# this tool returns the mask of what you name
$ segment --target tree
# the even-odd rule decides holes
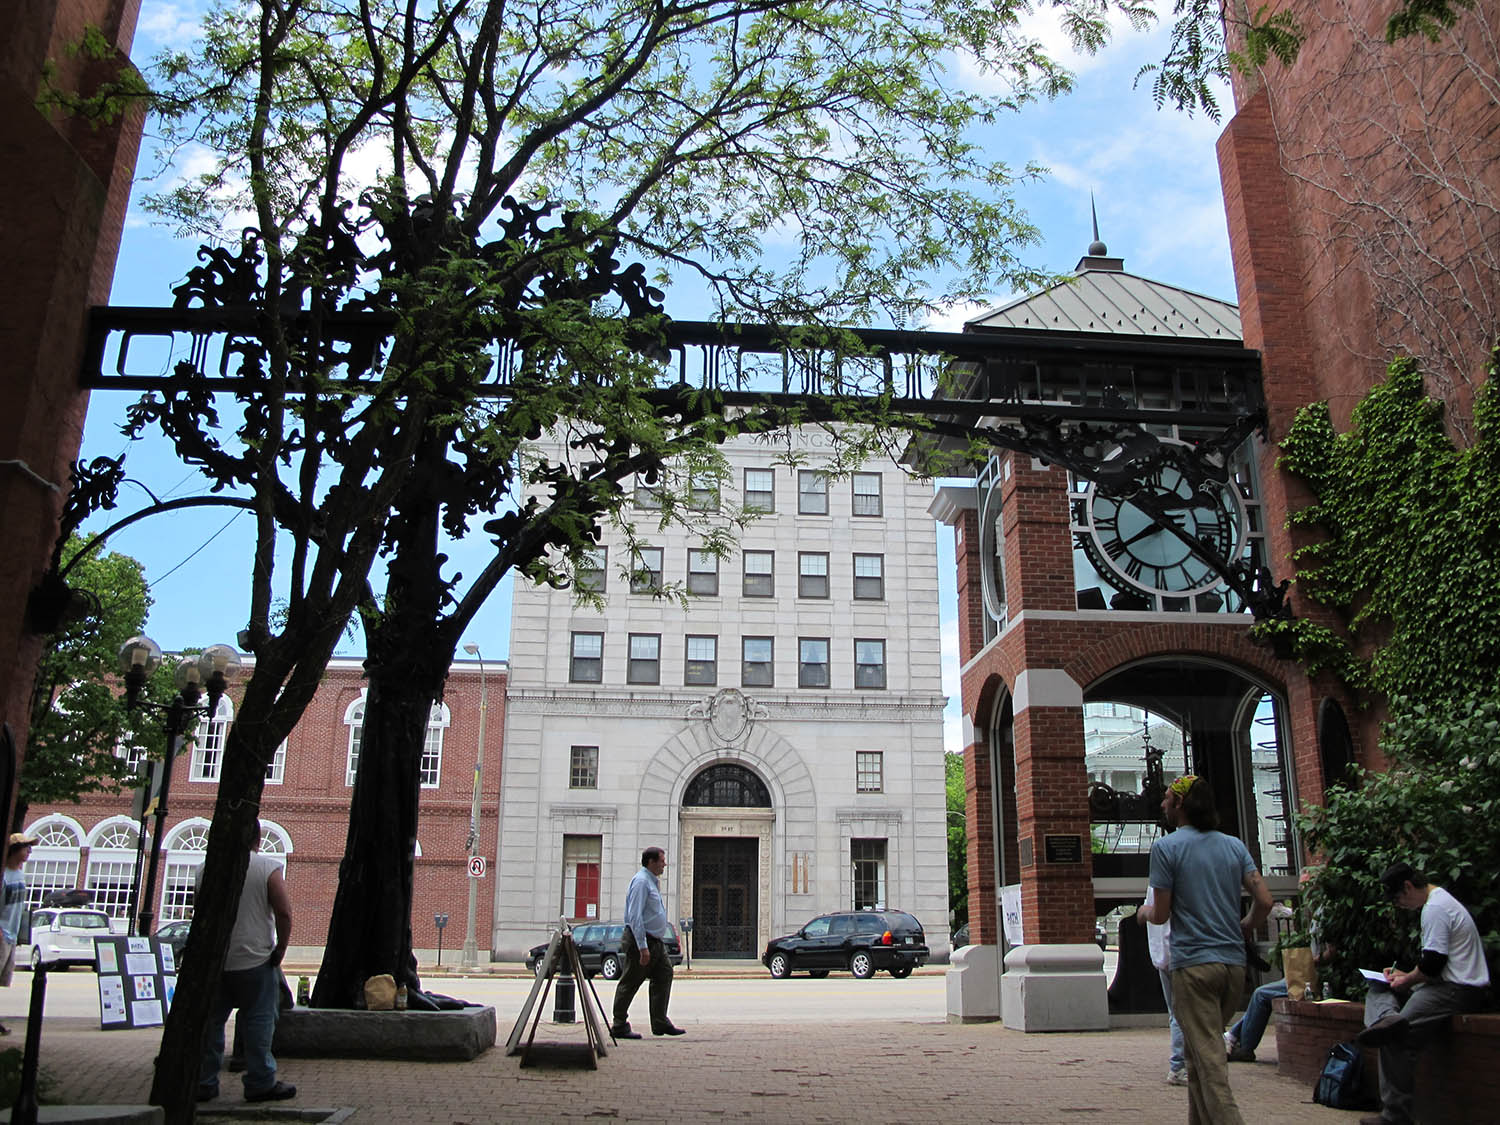
[[[948,753],[944,757],[947,807],[948,871],[950,925],[954,930],[968,922],[967,839],[965,777],[963,755]]]
[[[163,737],[148,724],[133,723],[111,679],[116,671],[116,653],[125,640],[142,631],[151,601],[140,562],[118,552],[74,560],[84,544],[75,536],[69,538],[60,555],[73,589],[87,592],[97,609],[65,623],[48,638],[32,696],[28,753],[19,781],[14,828],[24,826],[29,805],[76,800],[87,792],[115,791],[134,778],[125,758],[117,753],[123,745],[137,745],[159,757]]]

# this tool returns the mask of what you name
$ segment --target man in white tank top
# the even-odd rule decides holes
[[[230,1012],[235,1009],[245,1051],[244,1096],[247,1102],[289,1099],[296,1095],[296,1086],[279,1081],[271,1047],[279,1011],[282,983],[281,963],[289,942],[292,919],[290,901],[279,861],[252,850],[202,1057],[198,1093],[199,1102],[217,1097],[225,1043],[224,1026]],[[258,849],[261,832],[257,821],[252,849]]]

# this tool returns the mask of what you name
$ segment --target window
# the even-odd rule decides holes
[[[770,512],[775,511],[774,470],[761,468],[745,468],[744,473],[744,506],[747,511]]]
[[[801,470],[798,475],[799,485],[798,510],[800,514],[821,515],[828,515],[828,478],[823,472],[814,470]]]
[[[717,685],[717,637],[708,635],[690,635],[686,637],[685,670],[684,683],[688,685]]]
[[[719,592],[719,559],[712,551],[697,549],[688,549],[688,576],[687,587],[690,594],[702,596],[717,596]]]
[[[883,554],[853,554],[854,574],[854,588],[853,595],[855,599],[881,600],[884,596],[883,581]]]
[[[267,766],[265,784],[283,784],[287,750],[287,741],[283,740],[276,750],[271,761]]]
[[[776,551],[745,551],[745,598],[769,598],[776,596]]]
[[[743,637],[742,642],[742,686],[774,686],[773,652],[773,637]]]
[[[571,746],[570,757],[569,789],[596,789],[598,785],[598,746]]]
[[[855,639],[855,688],[882,689],[886,688],[885,644],[884,640]]]
[[[215,782],[219,780],[228,728],[233,721],[234,707],[228,696],[221,696],[212,722],[205,716],[199,723],[196,732],[189,776],[191,782]]]
[[[365,707],[365,698],[361,697],[350,704],[345,713],[344,722],[349,729],[348,752],[346,764],[346,786],[354,786],[358,764],[362,739],[362,730]]]
[[[799,552],[798,596],[804,598],[829,598],[829,557],[827,553]]]
[[[799,638],[799,653],[798,686],[802,688],[825,688],[829,686],[829,640],[825,638]]]
[[[852,512],[853,516],[877,517],[882,515],[882,476],[877,473],[854,473],[852,479]]]
[[[196,819],[181,824],[166,838],[165,845],[171,860],[167,863],[158,921],[163,922],[191,918],[198,874],[204,862],[207,845],[208,822]]]
[[[441,761],[445,727],[449,724],[450,714],[445,704],[434,704],[431,710],[424,741],[423,753],[420,768],[421,788],[436,788],[440,782]]]
[[[627,667],[627,683],[655,684],[660,682],[660,634],[629,634],[629,657]]]
[[[127,770],[140,776],[144,771],[144,765],[147,760],[147,752],[145,747],[141,745],[126,745],[122,743],[117,743],[114,753],[116,757],[122,759],[125,763]]]
[[[130,859],[100,860],[91,852],[86,889],[93,893],[92,906],[107,913],[113,918],[119,920],[128,920],[131,894],[134,878],[134,866],[133,855]]]
[[[563,880],[560,909],[563,916],[573,919],[598,919],[602,860],[602,836],[564,835],[563,840]]]
[[[853,910],[885,909],[885,897],[887,840],[883,839],[851,839],[851,864],[853,872]]]
[[[652,510],[659,510],[662,506],[662,492],[659,484],[648,484],[643,477],[637,477],[635,482],[634,503],[637,508]]]
[[[878,793],[883,791],[883,751],[857,751],[856,756],[856,790],[860,793]]]
[[[689,508],[698,511],[717,511],[719,504],[719,489],[716,477],[709,472],[694,472],[689,475]]]
[[[685,789],[682,804],[686,807],[753,807],[768,808],[772,805],[769,789],[761,778],[746,767],[731,763],[721,763],[708,767],[693,777]]]
[[[602,658],[603,634],[574,632],[571,637],[570,681],[575,682],[602,683]]]
[[[662,588],[663,566],[663,549],[658,547],[643,547],[638,549],[634,556],[630,584],[630,593],[659,593]]]
[[[605,592],[607,581],[607,547],[584,550],[577,567],[575,578],[579,590],[600,593]]]

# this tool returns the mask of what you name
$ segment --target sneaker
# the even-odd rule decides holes
[[[1255,1052],[1251,1050],[1236,1045],[1234,1049],[1228,1052],[1227,1061],[1241,1063],[1254,1063],[1256,1060]]]
[[[1226,1031],[1223,1035],[1223,1039],[1225,1046],[1226,1054],[1232,1053],[1238,1046],[1238,1042],[1231,1032]]]
[[[1188,1082],[1186,1067],[1170,1068],[1167,1078],[1167,1084],[1173,1086],[1186,1086]]]
[[[296,1086],[278,1081],[267,1089],[253,1092],[246,1092],[244,1098],[245,1102],[258,1102],[289,1099],[296,1096]]]

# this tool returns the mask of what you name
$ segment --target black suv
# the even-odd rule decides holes
[[[831,969],[848,970],[859,979],[868,979],[881,969],[898,978],[908,977],[930,954],[920,922],[912,915],[898,910],[872,911],[842,911],[814,917],[795,934],[770,940],[761,959],[775,979],[787,978],[793,971],[807,970],[812,977],[826,977]]]
[[[617,920],[600,923],[582,923],[572,926],[572,934],[586,978],[601,975],[607,980],[616,980],[622,975],[623,963],[619,951],[625,923]],[[672,932],[666,943],[669,959],[674,966],[683,963],[681,947],[675,928],[669,923]],[[526,960],[527,968],[534,972],[539,972],[549,944],[543,943],[531,949]]]

